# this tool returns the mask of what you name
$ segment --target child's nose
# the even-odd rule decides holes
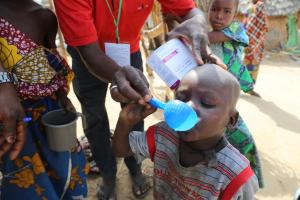
[[[222,16],[222,12],[218,12],[216,16],[217,19],[222,19],[223,15]]]

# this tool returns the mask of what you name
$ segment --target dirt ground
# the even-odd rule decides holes
[[[300,59],[281,53],[267,53],[261,66],[257,83],[256,89],[261,95],[262,99],[242,94],[237,108],[249,127],[255,139],[260,155],[263,169],[263,173],[265,184],[265,188],[258,191],[256,195],[256,199],[261,200],[291,200],[297,188],[300,187],[300,88]],[[135,199],[131,192],[131,185],[127,169],[122,160],[120,158],[118,162],[117,187],[117,193],[118,199],[125,200]],[[114,128],[119,112],[119,105],[110,99],[110,95],[108,95],[107,104],[111,127]],[[165,93],[165,87],[158,77],[148,79],[152,85],[152,91],[155,96],[163,100]],[[99,176],[90,176],[88,181],[89,187],[89,200],[96,200],[96,189],[101,180]],[[150,116],[146,121],[146,127],[162,119],[162,114],[158,112]],[[151,180],[153,164],[148,160],[143,163],[143,170]],[[79,111],[81,109],[75,96],[71,92],[71,97]],[[149,200],[153,199],[151,193],[145,199]],[[81,124],[78,130],[82,134]]]

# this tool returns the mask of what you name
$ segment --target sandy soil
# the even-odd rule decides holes
[[[259,150],[263,169],[263,174],[265,181],[265,188],[258,191],[255,199],[264,200],[291,200],[296,190],[300,185],[300,94],[300,61],[287,55],[280,53],[267,53],[260,70],[258,81],[256,87],[257,92],[261,93],[262,99],[242,94],[238,105],[238,109],[252,132]],[[120,158],[118,162],[118,172],[117,176],[118,180],[117,187],[117,191],[118,199],[124,200],[135,199],[131,192],[131,184],[126,167]],[[112,101],[108,95],[107,104],[111,127],[114,127],[119,113],[119,108],[118,104]],[[154,79],[150,79],[152,86],[152,90],[156,97],[163,99],[165,94],[164,85],[156,76]],[[89,199],[96,199],[96,191],[97,185],[101,182],[101,178],[97,176],[91,176],[88,181],[89,185]],[[143,162],[143,170],[151,180],[153,164],[149,161]],[[159,112],[146,119],[146,127],[160,120],[162,116]],[[75,103],[78,110],[81,109],[74,94],[71,94],[71,98]],[[145,199],[153,199],[150,193]],[[78,131],[82,134],[81,128],[79,123]]]

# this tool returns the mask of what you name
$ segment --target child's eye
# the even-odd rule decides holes
[[[226,10],[225,13],[227,14],[231,14],[231,11],[230,10]]]
[[[215,12],[216,10],[216,8],[211,8],[211,11]]]
[[[203,101],[202,100],[201,104],[203,107],[208,108],[213,108],[216,106],[214,104],[210,104]]]
[[[183,93],[176,93],[176,94],[175,98],[181,101],[185,102],[189,101],[189,96]]]

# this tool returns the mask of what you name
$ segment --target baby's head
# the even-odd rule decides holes
[[[214,31],[219,31],[229,26],[233,20],[237,12],[239,1],[240,0],[212,0],[210,4],[208,14],[209,22],[212,27]]]
[[[235,124],[238,114],[235,108],[239,97],[240,91],[239,84],[235,77],[225,70],[214,64],[206,64],[190,71],[182,80],[175,94],[176,99],[186,102],[193,107],[200,119],[200,120],[193,129],[180,134],[182,140],[189,142],[193,142],[213,138],[218,138],[223,135],[226,127]]]

